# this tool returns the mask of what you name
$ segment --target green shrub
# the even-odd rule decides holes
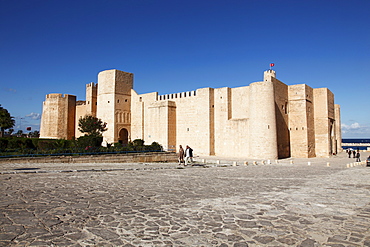
[[[11,138],[8,143],[7,148],[8,149],[23,149],[23,143],[22,139],[24,138]]]
[[[77,139],[77,146],[80,148],[85,148],[87,151],[87,149],[96,148],[100,147],[103,140],[103,137],[99,136],[90,136],[84,135],[86,136],[82,136]]]
[[[9,140],[8,142],[8,139],[4,138],[0,138],[0,150],[5,150],[7,148],[8,144]]]
[[[47,151],[55,149],[57,146],[55,142],[55,140],[51,139],[45,139],[43,140],[39,140],[37,144],[37,148],[38,150]]]
[[[159,143],[155,142],[154,142],[150,145],[145,147],[149,148],[146,150],[151,151],[162,151],[162,147]]]

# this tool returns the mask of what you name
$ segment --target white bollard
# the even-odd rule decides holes
[[[347,166],[348,169],[350,166],[349,162],[346,166]]]
[[[255,161],[253,161],[253,165],[257,165],[257,162]]]
[[[233,166],[237,166],[237,162],[234,161],[233,164]]]
[[[245,161],[244,164],[246,167],[248,165],[248,161]]]
[[[330,163],[328,161],[327,163],[327,167],[330,167]]]
[[[216,163],[219,164],[220,164],[220,160],[217,160]]]
[[[279,161],[277,160],[275,160],[275,164],[278,165],[279,163]]]
[[[271,161],[269,160],[267,160],[267,164],[270,165],[271,163]]]
[[[312,165],[311,164],[311,162],[308,162],[308,166]]]
[[[293,160],[290,160],[290,164],[294,164]]]

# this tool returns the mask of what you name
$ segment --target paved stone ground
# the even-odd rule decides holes
[[[344,246],[370,246],[370,167],[346,165],[354,161],[341,154],[337,157],[326,159],[289,159],[264,165],[243,165],[243,161],[217,158],[206,160],[207,165],[179,168],[177,164],[44,164],[0,164],[0,246],[223,246],[298,246],[302,247],[327,246],[337,247]],[[196,164],[207,157],[198,157]],[[362,157],[369,155],[364,153]]]

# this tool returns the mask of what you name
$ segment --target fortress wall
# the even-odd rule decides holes
[[[215,153],[215,123],[214,118],[215,112],[214,99],[215,89],[211,88],[202,88],[186,96],[176,100],[177,106],[177,150],[179,145],[183,145],[185,148],[187,144],[193,149],[195,155],[209,155]]]
[[[231,118],[234,119],[245,119],[249,117],[249,89],[248,85],[243,87],[233,88],[231,90]]]
[[[146,118],[144,129],[145,133],[147,133],[147,137],[143,140],[148,144],[150,144],[153,142],[157,142],[161,144],[165,150],[171,150],[175,149],[176,133],[176,104],[172,101],[155,101],[149,105],[145,113],[145,120]]]
[[[313,89],[314,101],[314,110],[315,132],[315,136],[316,156],[321,157],[329,157],[333,152],[335,143],[333,143],[333,137],[335,141],[335,133],[334,102],[334,95],[326,88],[321,88],[317,89]]]
[[[288,86],[276,78],[275,72],[271,70],[264,71],[264,81],[252,83],[248,86],[236,88],[204,88],[193,91],[162,95],[155,92],[139,95],[133,89],[133,74],[116,70],[109,70],[98,73],[98,84],[91,83],[86,85],[86,104],[79,102],[76,107],[76,96],[56,94],[47,95],[43,108],[40,133],[41,137],[62,138],[69,138],[80,133],[77,129],[79,117],[96,111],[96,116],[106,122],[108,130],[103,133],[104,140],[103,144],[138,139],[142,139],[149,145],[155,140],[169,150],[178,149],[178,145],[192,146],[195,155],[214,155],[234,157],[246,157],[260,159],[272,159],[288,157],[291,153],[292,157],[309,157],[320,156],[327,156],[341,147],[340,124],[340,107],[334,105],[334,95],[327,89],[313,89],[305,85]]]
[[[84,135],[81,131],[78,130],[79,126],[78,128],[79,119],[85,116],[86,116],[88,111],[85,109],[87,108],[86,103],[84,104],[77,104],[76,107],[75,127],[75,138],[77,138]]]
[[[63,117],[67,119],[67,124],[66,129],[67,135],[66,139],[72,139],[75,135],[75,122],[76,102],[76,96],[70,95],[65,95],[65,100],[67,105],[65,109],[65,117]],[[65,123],[61,124],[64,125],[65,125]]]
[[[314,109],[313,104],[313,92],[312,88],[304,84],[300,84],[289,86],[289,125],[290,135],[291,157],[301,157],[306,158],[311,157],[315,157],[315,150],[314,127],[314,117],[313,113]]]
[[[147,140],[149,136],[148,135],[144,130],[145,122],[145,115],[147,111],[147,106],[151,103],[156,101],[158,94],[157,92],[142,94],[138,95],[132,88],[131,93],[131,130],[130,137],[131,135],[131,140],[140,139],[144,140],[146,144],[152,144],[147,141]]]
[[[66,139],[70,139],[74,136],[75,124],[75,114],[76,96],[65,94],[66,95],[58,94],[48,94],[43,104],[43,111],[41,123],[40,134],[40,138]]]
[[[271,79],[274,85],[275,102],[276,124],[277,132],[277,136],[278,158],[285,158],[290,157],[290,134],[289,130],[288,103],[288,86],[282,82],[273,77]]]
[[[274,88],[272,81],[268,79],[262,82],[255,82],[250,84],[250,96],[249,141],[250,152],[248,157],[258,159],[278,159],[277,140],[276,121]]]
[[[143,133],[144,141],[149,144],[155,141],[160,143],[166,149],[177,150],[179,145],[185,146],[188,145],[193,148],[196,155],[202,154],[207,155],[214,153],[214,146],[213,127],[214,121],[211,120],[213,116],[212,104],[213,104],[213,88],[203,88],[196,91],[185,92],[166,95],[157,95],[156,93],[143,95],[138,95],[134,96],[135,102],[132,106],[132,109],[141,109],[141,113],[133,113],[138,119],[134,121],[132,126],[133,130],[133,135],[138,136],[139,133]],[[142,117],[138,116],[142,113]]]
[[[188,144],[194,151],[194,155],[208,155],[213,152],[213,131],[212,127],[213,123],[211,119],[213,109],[211,110],[214,91],[212,88],[203,88],[196,91],[185,92],[177,94],[178,97],[173,99],[176,104],[176,150],[180,144],[185,148]]]
[[[226,88],[222,88],[214,89],[214,137],[215,155],[224,156],[246,157],[249,150],[248,133],[248,120],[249,98],[249,87],[241,87],[236,89]]]
[[[341,152],[342,150],[342,137],[341,126],[340,109],[340,105],[336,104],[334,105],[335,109],[335,124],[336,144],[336,148],[335,153]]]

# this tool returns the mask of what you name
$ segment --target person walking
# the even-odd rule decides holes
[[[360,153],[361,152],[357,151],[356,158],[356,162],[361,162],[360,157]]]
[[[184,158],[184,152],[185,154],[183,147],[182,149],[182,145],[179,145],[179,149],[178,156],[179,165],[182,165],[180,164],[185,163]]]
[[[193,163],[193,149],[191,149],[187,144],[185,152],[185,166],[187,166],[190,160],[190,163]]]

